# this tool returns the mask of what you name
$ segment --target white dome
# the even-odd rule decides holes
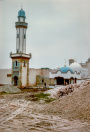
[[[75,72],[80,73],[82,70],[82,68],[80,64],[76,62],[75,62],[71,64],[70,67],[73,71],[73,72],[77,71]]]

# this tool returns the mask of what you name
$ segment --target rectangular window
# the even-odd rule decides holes
[[[19,38],[19,34],[17,34],[17,38]]]
[[[24,61],[23,67],[26,67],[26,62]]]
[[[7,77],[11,77],[11,74],[7,74]]]
[[[24,23],[25,22],[25,18],[23,18]]]

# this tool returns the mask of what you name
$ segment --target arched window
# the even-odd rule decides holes
[[[42,79],[42,83],[44,83],[44,79]]]

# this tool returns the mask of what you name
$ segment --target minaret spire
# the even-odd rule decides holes
[[[25,17],[25,12],[26,11],[22,10],[22,4],[21,6],[21,10],[18,11],[18,22],[15,23],[16,29],[16,35],[17,33],[16,40],[16,54],[17,52],[20,53],[26,53],[26,30],[28,26],[28,23],[25,22],[26,16]]]
[[[23,9],[23,6],[21,2],[21,9]]]

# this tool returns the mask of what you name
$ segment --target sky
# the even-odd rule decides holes
[[[0,0],[0,69],[4,69],[6,68],[8,69],[12,67],[12,61],[10,57],[10,52],[15,53],[16,53],[16,31],[15,24],[18,20],[17,15],[18,17],[18,12],[21,8],[21,2],[26,15],[26,21],[28,24],[28,26],[26,34],[26,54],[31,53],[32,57],[29,62],[29,67],[32,68],[42,68],[47,67],[52,69],[54,68],[61,67],[65,65],[65,61],[66,59],[66,64],[68,67],[68,61],[70,58],[74,58],[79,63],[84,62],[88,61],[87,60],[90,56],[90,0]]]

